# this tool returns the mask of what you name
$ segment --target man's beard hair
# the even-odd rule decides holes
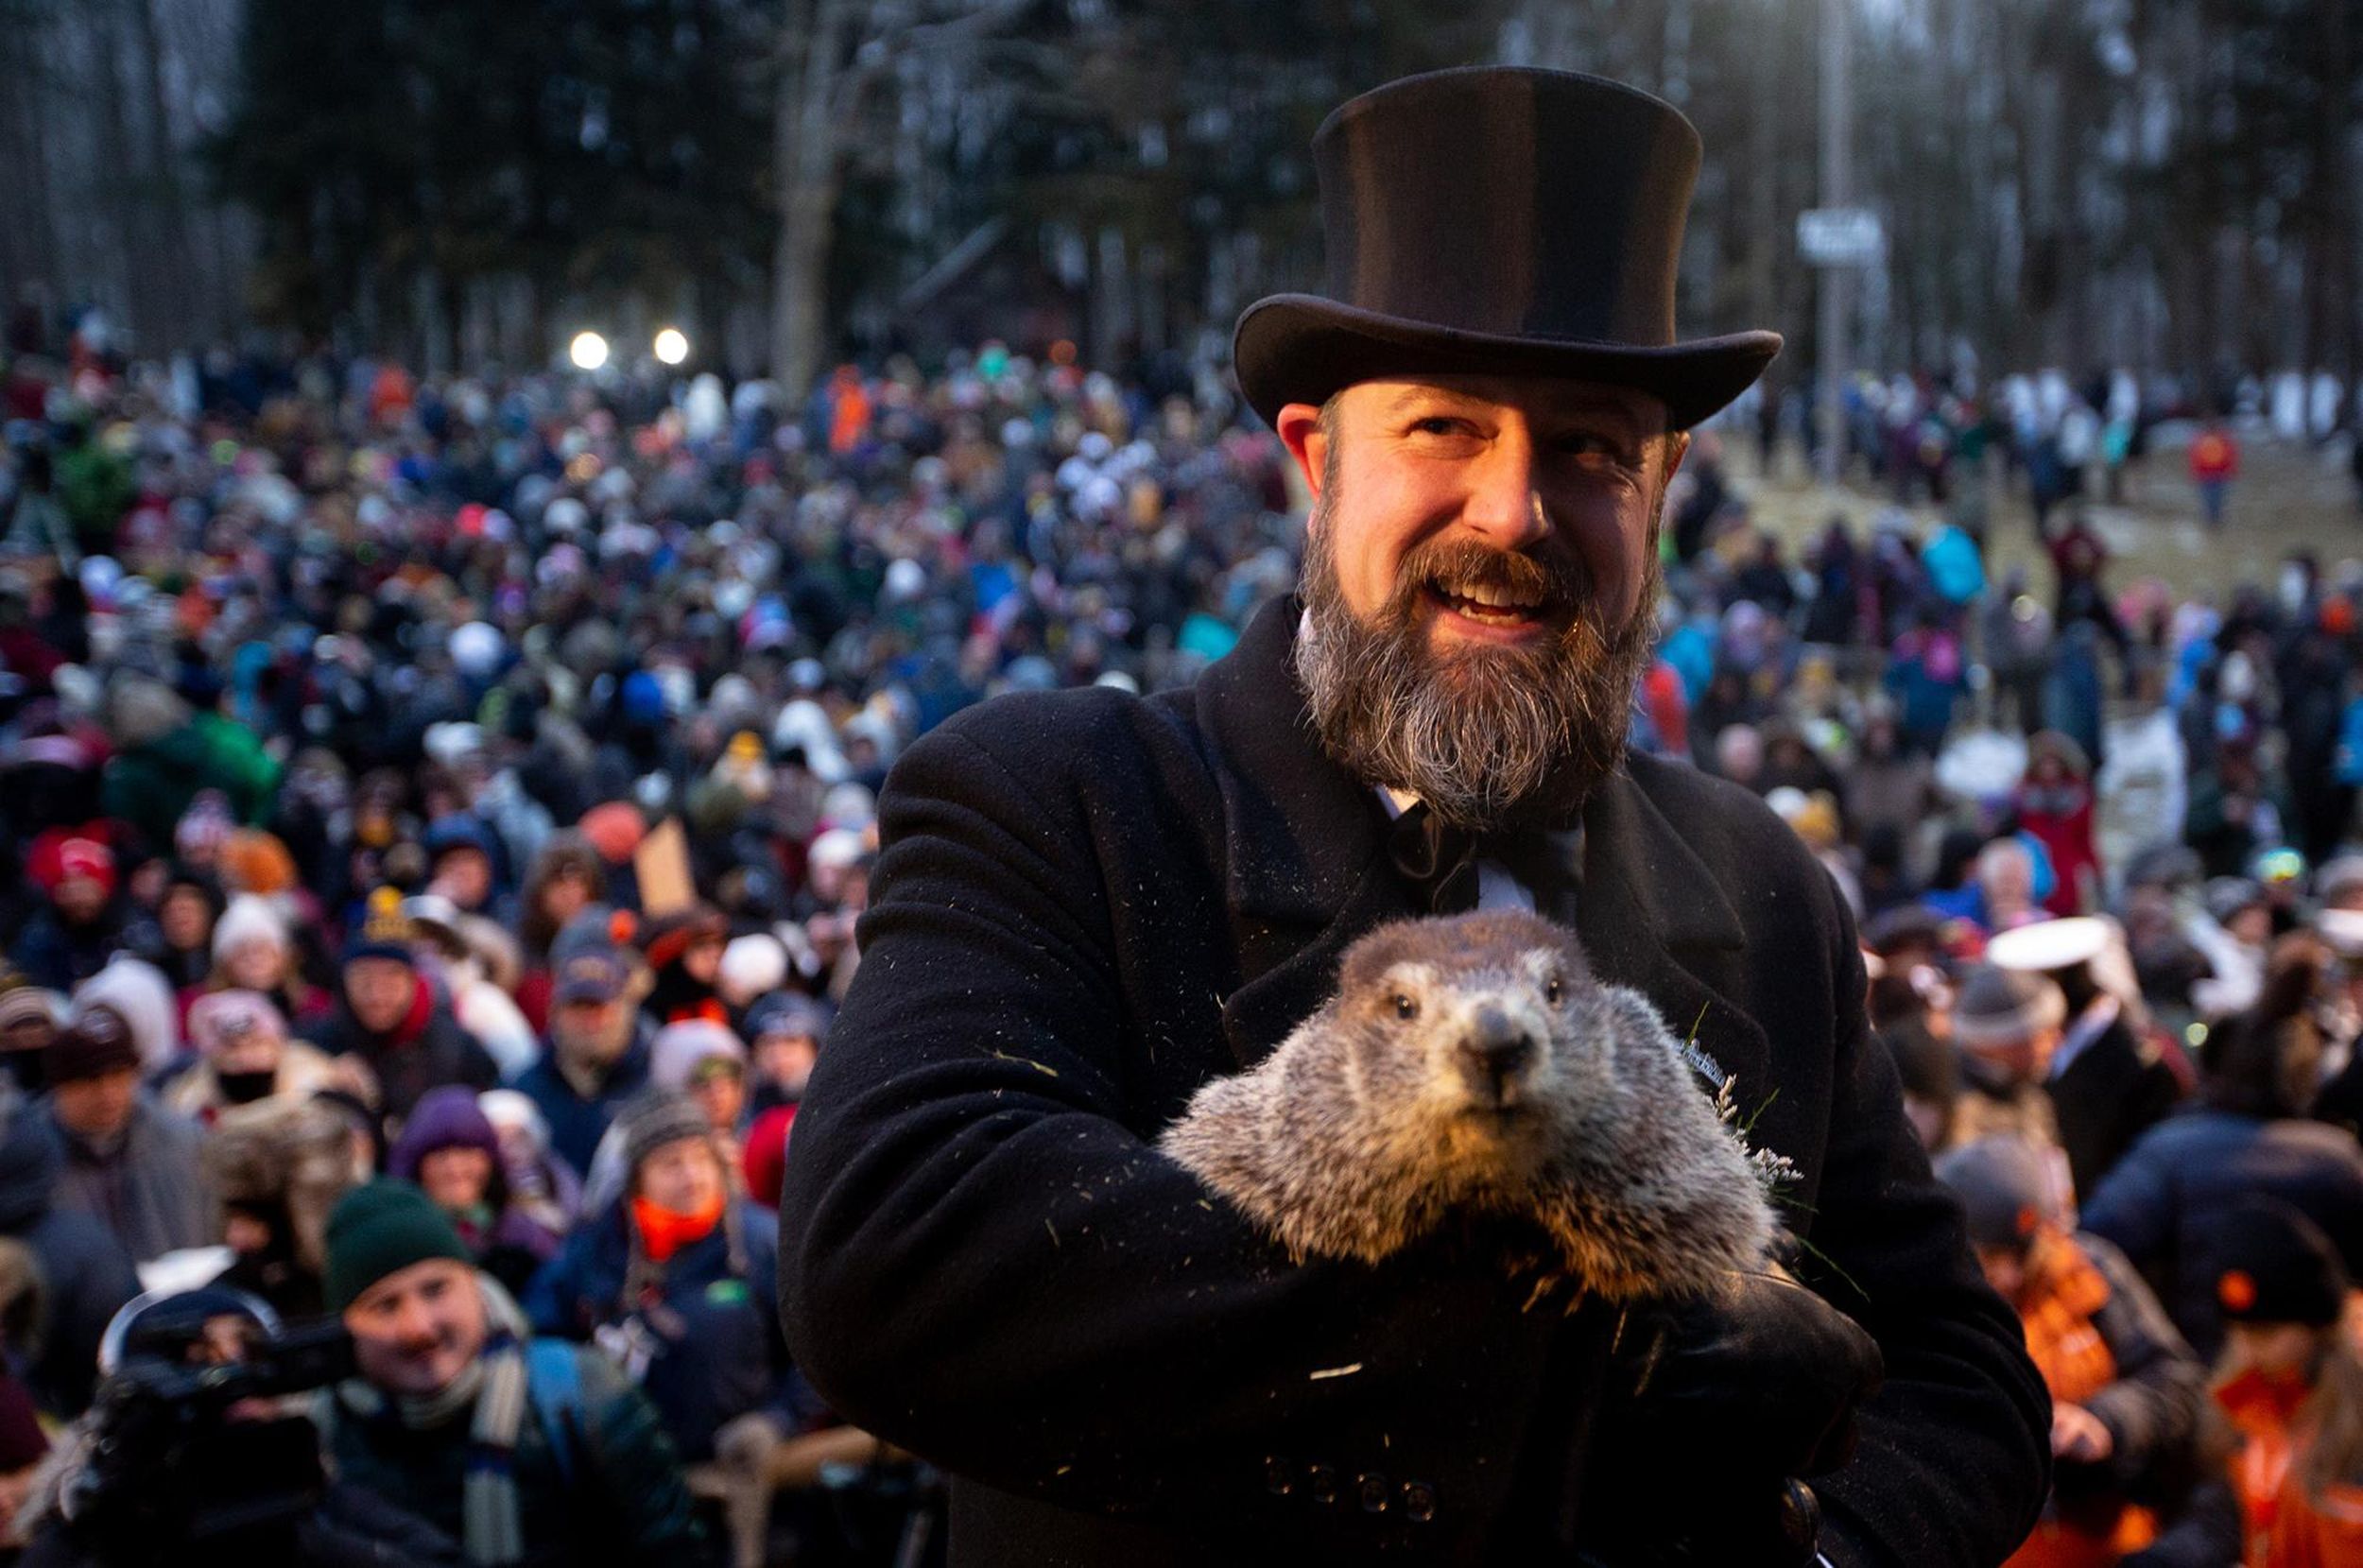
[[[1588,577],[1564,545],[1544,560],[1466,541],[1430,541],[1406,555],[1392,596],[1368,622],[1345,603],[1330,542],[1337,492],[1333,482],[1316,504],[1300,585],[1309,622],[1295,643],[1294,663],[1320,744],[1331,757],[1369,783],[1415,794],[1443,820],[1475,831],[1567,823],[1592,787],[1624,760],[1636,681],[1653,654],[1662,573],[1651,535],[1642,592],[1630,618],[1610,632],[1597,626]],[[1568,629],[1558,636],[1521,645],[1465,644],[1439,653],[1428,641],[1436,610],[1425,590],[1438,580],[1492,585],[1517,593],[1543,592],[1540,615],[1568,617]]]

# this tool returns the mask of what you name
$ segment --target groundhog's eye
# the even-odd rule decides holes
[[[1406,993],[1399,992],[1392,995],[1391,1002],[1396,1015],[1400,1020],[1408,1021],[1418,1017],[1419,1006],[1416,1000]]]
[[[1558,975],[1553,975],[1547,980],[1544,989],[1546,1002],[1555,1006],[1563,999],[1564,990],[1562,981]]]

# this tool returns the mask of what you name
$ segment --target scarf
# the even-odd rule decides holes
[[[722,1219],[728,1194],[719,1190],[713,1200],[695,1213],[681,1214],[659,1206],[643,1197],[635,1196],[630,1198],[633,1224],[650,1260],[663,1265],[678,1252],[705,1239]]]
[[[338,1402],[366,1422],[396,1422],[412,1432],[442,1427],[472,1411],[463,1495],[463,1547],[467,1560],[479,1568],[498,1568],[523,1560],[525,1544],[514,1471],[514,1451],[530,1402],[524,1347],[532,1332],[521,1310],[501,1285],[480,1272],[477,1277],[491,1331],[481,1353],[447,1387],[426,1397],[388,1397],[362,1379],[351,1379],[337,1387]]]
[[[2019,1309],[2028,1352],[2054,1401],[2083,1405],[2117,1379],[2115,1358],[2092,1320],[2112,1300],[2108,1282],[2075,1241],[2047,1226],[2037,1232],[2027,1262],[2030,1278]]]

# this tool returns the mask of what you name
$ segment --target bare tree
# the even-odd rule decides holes
[[[828,345],[827,306],[828,267],[848,161],[864,126],[872,90],[892,78],[897,62],[915,54],[957,49],[986,38],[1027,9],[1032,0],[954,0],[931,10],[924,0],[789,0],[780,38],[773,153],[780,225],[772,278],[771,374],[791,400],[809,392]]]

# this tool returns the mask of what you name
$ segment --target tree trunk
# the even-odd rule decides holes
[[[857,0],[792,0],[783,33],[774,131],[774,168],[779,186],[780,227],[774,250],[771,372],[790,408],[799,407],[813,387],[826,350],[827,273],[841,170],[839,93],[847,37]]]
[[[152,182],[147,202],[161,248],[150,260],[165,336],[147,347],[154,353],[192,346],[207,335],[205,325],[197,320],[192,273],[196,258],[190,240],[186,199],[174,142],[164,78],[162,38],[152,0],[129,0],[147,108],[146,158]]]

